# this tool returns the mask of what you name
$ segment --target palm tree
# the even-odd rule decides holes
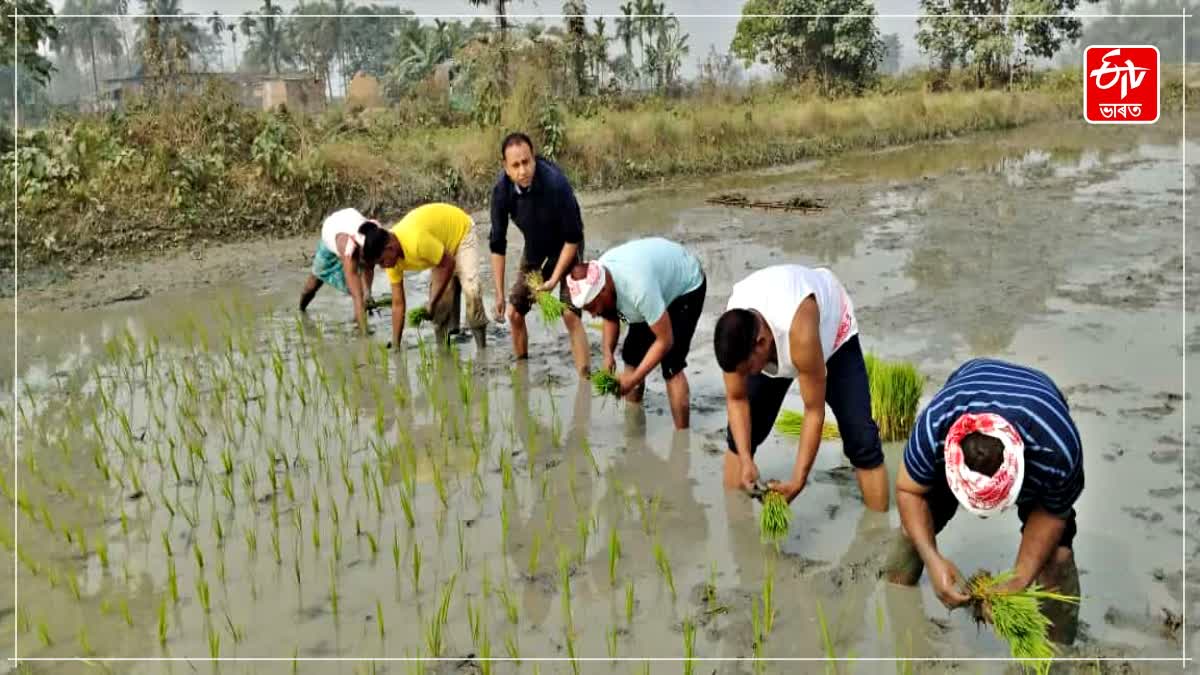
[[[226,25],[226,29],[229,33],[232,45],[233,55],[233,71],[238,72],[238,59],[237,40],[238,28],[236,22],[231,22]]]
[[[276,17],[282,16],[282,10],[270,0],[263,0],[263,5],[260,11],[260,20],[257,24],[257,29],[253,35],[252,42],[248,47],[248,53],[253,52],[256,61],[266,66],[272,74],[279,74],[281,61],[291,61],[286,36],[279,26],[279,21]]]
[[[61,21],[58,26],[58,34],[54,44],[56,51],[75,59],[86,56],[90,64],[95,96],[99,97],[98,77],[96,65],[97,51],[116,59],[122,52],[121,36],[118,27],[112,18],[98,15],[114,13],[114,6],[105,0],[66,0],[61,14],[78,14],[91,16]]]
[[[592,37],[591,50],[592,59],[594,66],[594,79],[600,87],[608,61],[608,45],[611,40],[606,34],[606,21],[602,16],[594,19],[594,29]]]
[[[226,29],[226,25],[222,17],[219,12],[215,11],[207,19],[208,25],[217,44],[217,48],[221,72],[224,71],[223,58],[223,41],[222,37],[223,33]]]
[[[565,20],[577,89],[580,95],[587,95],[587,78],[589,47],[586,25],[586,5],[583,0],[567,0],[562,5],[563,14],[568,16]]]
[[[144,59],[151,68],[151,75],[171,75],[183,72],[189,67],[190,55],[200,52],[206,37],[192,20],[174,16],[180,14],[180,0],[145,0],[145,12],[148,16],[143,20],[138,40]]]
[[[289,45],[293,47],[298,61],[309,71],[324,77],[329,98],[333,97],[332,80],[330,74],[331,64],[335,63],[336,55],[334,36],[334,17],[327,16],[333,13],[329,3],[318,1],[310,4],[302,2],[294,11],[295,17],[287,23],[285,32]]]
[[[337,64],[337,70],[341,78],[342,91],[343,99],[346,95],[348,79],[351,74],[347,73],[345,53],[342,42],[343,28],[341,16],[350,13],[353,3],[349,0],[332,0],[332,9],[330,13],[338,15],[332,19],[332,40],[334,59]],[[330,86],[332,91],[332,82]]]
[[[500,49],[499,70],[502,75],[499,79],[502,95],[508,95],[508,27],[507,6],[513,0],[469,0],[472,6],[489,6],[494,7],[496,23],[499,33]]]

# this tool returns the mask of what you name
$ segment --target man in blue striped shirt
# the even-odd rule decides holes
[[[1063,584],[1077,579],[1071,545],[1076,532],[1074,504],[1085,485],[1080,438],[1064,397],[1050,378],[1035,369],[991,359],[974,359],[959,367],[919,416],[906,446],[896,485],[897,503],[904,535],[900,552],[906,565],[890,565],[890,581],[914,586],[926,566],[937,596],[950,609],[968,602],[959,570],[938,552],[935,538],[961,505],[981,518],[998,514],[1015,504],[1022,524],[1022,536],[1009,588],[1020,589],[1034,582],[1067,591]]]

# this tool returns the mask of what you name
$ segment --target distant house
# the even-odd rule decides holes
[[[312,113],[324,110],[327,104],[325,79],[306,73],[267,75],[235,73],[190,73],[174,77],[172,81],[180,91],[202,92],[206,84],[214,79],[227,82],[234,86],[243,105],[252,109],[271,110],[282,104],[291,109]],[[148,78],[139,75],[131,77],[107,79],[101,95],[101,108],[115,108],[120,106],[125,99],[142,94],[148,85],[165,78]]]

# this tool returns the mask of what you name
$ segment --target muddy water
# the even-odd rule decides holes
[[[760,652],[765,657],[1004,657],[1006,649],[962,614],[942,610],[924,579],[919,589],[893,588],[877,578],[898,518],[865,513],[837,441],[824,444],[808,487],[794,505],[791,533],[778,554],[758,542],[755,505],[721,489],[723,394],[711,351],[711,326],[734,281],[758,266],[785,261],[832,267],[854,296],[864,347],[884,357],[912,359],[927,377],[926,401],[957,363],[976,354],[1003,357],[1045,369],[1067,394],[1085,443],[1087,477],[1075,546],[1082,586],[1079,638],[1064,657],[1179,657],[1183,635],[1164,629],[1163,612],[1182,613],[1182,564],[1197,553],[1195,508],[1181,509],[1184,488],[1197,504],[1197,460],[1183,461],[1183,440],[1196,438],[1195,407],[1182,399],[1181,362],[1195,352],[1196,326],[1182,324],[1182,180],[1194,190],[1195,164],[1183,168],[1178,125],[1130,132],[1061,125],[588,198],[585,217],[592,254],[635,233],[674,237],[699,253],[709,277],[709,297],[689,362],[694,429],[673,433],[661,380],[652,375],[642,411],[595,398],[573,377],[564,332],[531,319],[533,360],[513,369],[503,327],[493,327],[493,348],[480,355],[461,345],[462,376],[450,357],[423,357],[411,330],[403,358],[379,353],[386,317],[369,343],[349,336],[345,299],[319,294],[307,323],[291,310],[302,271],[71,314],[22,313],[22,408],[4,407],[7,448],[16,418],[23,456],[17,475],[30,508],[20,513],[19,612],[8,584],[0,589],[0,641],[11,642],[15,626],[24,657],[101,656],[209,657],[243,657],[430,656],[431,630],[446,588],[450,598],[438,672],[482,669],[470,655],[598,658],[578,665],[582,672],[641,672],[642,662],[609,662],[614,634],[617,658],[683,656],[686,625],[693,626],[696,657],[753,657],[754,607],[770,577],[775,620]],[[959,514],[938,543],[963,571],[1010,566],[1019,537],[1015,517],[983,522]],[[705,197],[735,191],[766,200],[802,195],[824,201],[825,211],[803,215],[708,206]],[[783,476],[790,468],[793,443],[774,436],[758,453],[764,476]],[[191,672],[211,664],[109,663],[112,672]],[[298,663],[302,672],[372,672],[365,663]],[[222,672],[290,672],[293,663],[225,663]],[[751,662],[697,663],[697,672],[755,672]],[[765,672],[821,671],[817,663],[769,663]],[[38,663],[34,672],[81,672],[81,663]],[[863,661],[841,669],[890,673],[891,663]],[[999,662],[959,662],[954,668],[1001,673]],[[496,672],[535,672],[529,661],[493,664]],[[611,581],[609,547],[615,530],[622,551]],[[415,672],[410,663],[377,663],[373,672]],[[0,555],[0,577],[13,578],[13,558]],[[914,662],[913,670],[944,671],[950,663]],[[568,663],[542,662],[540,672],[571,672]],[[1130,665],[1139,673],[1178,667],[1144,662]],[[651,672],[679,672],[682,663],[656,662]],[[893,475],[902,451],[885,448]],[[165,607],[165,647],[159,641],[160,607]],[[406,519],[402,498],[411,498],[413,526]],[[173,564],[179,601],[168,590]],[[15,482],[6,454],[5,485]]]

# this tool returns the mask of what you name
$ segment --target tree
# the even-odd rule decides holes
[[[770,65],[792,82],[809,78],[815,79],[826,93],[835,85],[859,89],[871,82],[883,52],[883,46],[874,18],[874,6],[866,0],[749,0],[743,8],[743,15],[804,15],[800,16],[745,16],[739,21],[730,50],[748,65],[756,61]]]
[[[601,86],[608,64],[608,45],[611,40],[606,34],[607,25],[604,17],[598,17],[593,22],[594,28],[590,45],[590,59],[593,65],[593,79]]]
[[[1137,45],[1146,44],[1158,46],[1162,63],[1181,63],[1186,41],[1186,54],[1191,61],[1196,61],[1200,56],[1200,20],[1193,18],[1200,13],[1200,2],[1192,0],[1180,4],[1179,0],[1133,0],[1129,1],[1109,0],[1106,10],[1107,14],[1176,14],[1182,10],[1194,16],[1187,24],[1187,36],[1182,35],[1178,20],[1167,18],[1143,18],[1132,16],[1084,17],[1078,48],[1059,51],[1066,58],[1063,62],[1075,66],[1082,61],[1082,46],[1094,44],[1124,44]]]
[[[589,47],[589,39],[587,31],[586,16],[587,8],[583,0],[567,0],[562,7],[563,14],[567,15],[565,20],[568,38],[567,45],[571,55],[573,73],[576,81],[576,89],[579,95],[586,95],[588,91],[588,79],[587,70]]]
[[[293,48],[296,62],[303,68],[309,72],[320,75],[325,79],[328,95],[332,98],[332,79],[330,75],[331,65],[335,60],[337,47],[334,26],[336,18],[328,16],[334,12],[332,7],[329,3],[317,1],[309,3],[302,2],[293,12],[294,16],[286,24],[285,36],[287,44]]]
[[[636,19],[632,16],[635,10],[633,2],[627,2],[619,6],[623,16],[616,20],[616,38],[621,41],[624,46],[626,55],[632,61],[632,43],[636,30]]]
[[[114,13],[115,9],[112,3],[105,0],[65,0],[62,13],[69,15],[91,15],[59,20],[58,38],[53,43],[55,51],[72,59],[86,58],[90,65],[94,96],[99,99],[99,89],[96,62],[98,52],[115,60],[122,52],[122,43],[119,29],[113,18],[101,15]]]
[[[227,27],[222,17],[218,11],[214,11],[207,20],[208,25],[211,31],[218,49],[218,54],[221,71],[224,71],[223,56],[222,50],[223,46],[223,33]]]
[[[500,48],[499,53],[500,57],[498,65],[500,76],[499,81],[502,92],[506,97],[508,90],[508,50],[509,46],[508,39],[508,31],[509,27],[507,13],[507,6],[514,0],[468,0],[474,6],[490,6],[494,8],[496,25],[498,30]]]
[[[918,20],[917,42],[921,49],[933,57],[944,71],[956,65],[970,70],[975,74],[978,86],[1012,79],[1013,67],[1025,65],[1034,58],[1051,58],[1065,45],[1079,40],[1082,22],[1074,14],[1081,0],[920,0],[925,15]]]
[[[263,0],[263,5],[259,12],[260,16],[255,24],[254,32],[242,61],[259,68],[266,68],[270,74],[280,74],[282,64],[291,64],[294,56],[288,37],[280,24],[281,9],[270,0]]]
[[[675,16],[657,18],[653,26],[655,39],[647,47],[647,66],[654,79],[656,88],[661,91],[673,87],[677,81],[683,58],[689,53],[688,34],[680,32],[679,24]]]
[[[729,53],[717,53],[715,46],[711,46],[705,59],[700,65],[699,81],[702,86],[712,89],[718,89],[737,86],[741,81],[742,73],[735,57]]]
[[[879,67],[880,72],[887,74],[895,74],[899,72],[900,68],[899,66],[902,47],[897,33],[890,33],[883,36],[882,40],[883,46],[883,50]]]
[[[343,54],[343,77],[352,77],[360,71],[382,78],[390,68],[390,55],[395,51],[395,45],[404,37],[420,31],[420,24],[415,18],[385,19],[375,16],[381,11],[374,7],[356,6],[350,11],[356,18],[345,23],[342,36]]]
[[[145,17],[140,20],[136,49],[142,56],[144,73],[151,78],[160,77],[172,78],[191,70],[190,60],[192,55],[202,53],[208,41],[208,34],[200,30],[191,19],[178,16],[180,12],[180,0],[145,0]]]

